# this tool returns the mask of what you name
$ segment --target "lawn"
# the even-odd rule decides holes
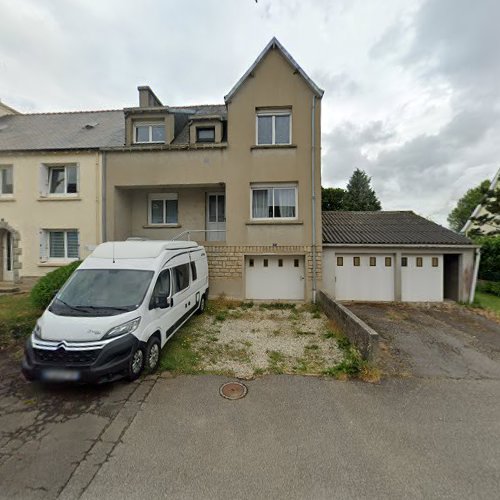
[[[485,309],[491,310],[497,313],[500,313],[500,297],[487,293],[477,291],[475,295],[475,299],[474,304]]]

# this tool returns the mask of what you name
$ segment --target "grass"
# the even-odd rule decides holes
[[[20,346],[24,340],[32,331],[37,319],[39,318],[43,311],[33,305],[28,294],[10,295],[0,296],[0,348],[13,347]]]
[[[479,306],[479,307],[493,311],[500,314],[500,297],[487,293],[477,291],[475,295],[475,300],[473,305]]]

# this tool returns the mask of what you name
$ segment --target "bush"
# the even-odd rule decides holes
[[[500,280],[500,236],[484,236],[477,239],[477,243],[481,245],[481,257],[479,271],[479,279],[484,280],[496,282]]]
[[[479,280],[477,286],[477,291],[490,294],[495,295],[500,297],[500,282],[498,282]]]
[[[41,278],[32,289],[30,296],[32,303],[38,308],[43,309],[47,307],[54,296],[57,292],[65,283],[74,271],[82,262],[77,261],[48,273],[48,274]]]

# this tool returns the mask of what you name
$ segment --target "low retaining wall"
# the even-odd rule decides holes
[[[378,350],[379,334],[347,308],[333,299],[323,291],[318,291],[318,302],[325,312],[327,316],[338,324],[350,342],[358,348],[364,359],[372,360],[377,357]]]

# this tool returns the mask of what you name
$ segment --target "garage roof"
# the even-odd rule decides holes
[[[355,244],[375,245],[379,244],[410,245],[474,245],[470,239],[445,228],[410,211],[388,211],[366,212],[342,211],[328,211],[322,213],[323,233],[323,243],[344,245]]]

